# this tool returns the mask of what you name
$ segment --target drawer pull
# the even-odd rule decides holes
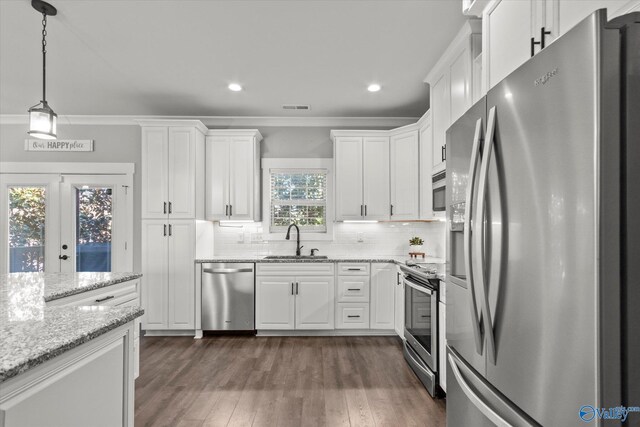
[[[421,315],[421,318],[427,318],[430,316],[428,315]]]
[[[361,268],[348,268],[348,271],[363,271],[363,269]]]
[[[362,289],[358,288],[348,288],[348,291],[359,291]]]
[[[107,300],[115,298],[115,296],[111,295],[112,296],[107,296],[103,298],[97,299],[96,298],[95,302],[99,303],[97,302],[102,302]]]
[[[351,318],[360,318],[360,315],[349,315],[346,317]]]

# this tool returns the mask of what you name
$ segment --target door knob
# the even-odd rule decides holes
[[[59,259],[63,260],[67,260],[69,258],[68,255],[61,255],[60,254]]]

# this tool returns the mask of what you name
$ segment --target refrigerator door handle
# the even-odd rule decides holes
[[[486,403],[482,399],[482,398],[475,394],[472,388],[468,385],[463,376],[452,353],[450,351],[447,356],[450,367],[455,379],[466,396],[480,412],[497,426],[502,427],[511,427],[512,425],[504,419],[497,413]]]
[[[487,353],[490,362],[495,365],[496,361],[495,340],[489,304],[487,284],[485,274],[485,258],[484,254],[485,244],[485,232],[484,217],[486,192],[490,159],[494,142],[496,107],[492,106],[489,112],[487,123],[487,129],[484,142],[482,161],[480,172],[478,190],[478,202],[476,207],[474,232],[475,230],[477,238],[474,243],[475,255],[478,261],[477,266],[477,282],[482,295],[482,316],[487,345]]]
[[[481,117],[476,123],[469,172],[469,182],[466,193],[466,213],[464,223],[463,237],[464,241],[464,256],[465,266],[467,273],[467,281],[470,294],[470,303],[472,326],[475,341],[476,351],[479,355],[482,355],[482,337],[480,329],[480,321],[478,317],[476,297],[474,285],[474,280],[471,260],[472,255],[471,236],[471,223],[473,199],[473,195],[475,191],[475,178],[477,167],[479,154],[482,125]]]

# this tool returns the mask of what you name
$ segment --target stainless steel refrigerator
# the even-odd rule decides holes
[[[447,426],[536,425],[548,426],[615,425],[621,421],[600,421],[596,409],[624,406],[640,406],[640,329],[640,209],[640,12],[607,22],[605,9],[589,16],[495,86],[447,131],[447,221],[448,225],[447,294]],[[640,413],[630,413],[625,425],[640,425]]]

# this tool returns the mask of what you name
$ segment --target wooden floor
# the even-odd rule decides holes
[[[431,398],[403,359],[400,341],[397,337],[271,337],[227,336],[223,337],[206,337],[200,341],[185,337],[143,337],[141,345],[141,373],[136,382],[135,407],[135,427],[148,426],[410,426],[445,426],[445,401]]]

